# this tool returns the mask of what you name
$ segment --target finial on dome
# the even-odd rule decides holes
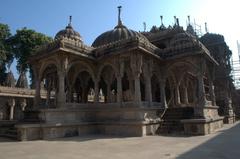
[[[175,16],[174,15],[174,20],[176,26],[177,21],[177,17]]]
[[[205,32],[208,33],[207,21],[206,23],[205,21]]]
[[[69,16],[69,24],[67,25],[71,26],[72,22],[72,16]]]
[[[190,16],[188,14],[188,25],[190,25]]]
[[[145,31],[146,33],[146,22],[143,22],[144,33]]]
[[[179,22],[179,18],[176,19],[177,25],[178,26],[180,26]]]
[[[121,26],[122,25],[121,16],[121,10],[122,6],[118,6],[118,26]]]
[[[163,16],[161,15],[160,17],[161,21],[161,25],[163,25]]]

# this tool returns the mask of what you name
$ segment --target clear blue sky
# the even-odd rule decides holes
[[[202,31],[204,34],[204,22],[208,23],[209,32],[218,33],[225,35],[226,40],[236,57],[236,41],[240,36],[239,8],[240,4],[237,0],[2,0],[0,7],[0,23],[4,23],[9,25],[13,34],[15,33],[16,29],[26,27],[48,35],[53,37],[56,33],[67,25],[69,15],[73,15],[73,26],[81,35],[86,44],[91,45],[95,38],[102,33],[113,28],[117,22],[117,6],[122,4],[122,22],[129,28],[138,31],[143,31],[143,22],[146,22],[148,31],[152,25],[160,26],[160,15],[164,15],[164,22],[166,26],[173,24],[173,16],[177,16],[180,20],[180,25],[186,26],[186,20],[188,15],[191,15],[191,20],[195,19],[196,23],[202,26]]]

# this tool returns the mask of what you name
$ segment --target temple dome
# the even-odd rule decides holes
[[[123,25],[119,26],[119,25],[114,28],[114,29],[103,33],[95,39],[95,40],[92,45],[94,47],[96,47],[112,43],[118,41],[133,38],[141,38],[139,37],[146,39],[146,37],[140,33],[129,29]]]
[[[140,33],[127,28],[127,27],[123,25],[120,16],[121,6],[119,6],[118,9],[119,10],[118,15],[118,24],[113,30],[107,31],[98,36],[92,44],[93,47],[98,47],[100,46],[109,44],[115,42],[128,39],[137,38],[142,38],[147,40],[148,41],[146,37]]]
[[[65,29],[61,30],[55,35],[55,39],[61,39],[66,38],[78,41],[82,41],[82,39],[79,33],[73,29],[72,25],[71,24],[71,15],[70,17],[70,21],[68,25],[67,25]]]

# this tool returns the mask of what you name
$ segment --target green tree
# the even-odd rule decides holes
[[[4,80],[5,82],[6,74],[6,64],[8,64],[9,68],[13,60],[13,55],[11,51],[12,49],[11,45],[9,41],[9,39],[11,35],[10,30],[8,25],[0,23],[0,84],[3,84]]]
[[[41,33],[39,33],[33,30],[25,28],[22,29],[18,30],[17,31],[15,35],[11,37],[11,44],[13,48],[14,57],[16,58],[17,62],[17,69],[20,74],[23,71],[29,71],[30,73],[30,80],[33,80],[33,76],[31,67],[27,62],[28,58],[36,53],[36,48],[40,46],[48,43],[52,41],[52,38],[49,37]]]

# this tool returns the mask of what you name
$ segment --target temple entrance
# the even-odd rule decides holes
[[[58,91],[58,82],[57,67],[53,64],[51,64],[47,66],[43,72],[41,79],[41,83],[40,87],[41,89],[45,89],[47,92],[47,96],[46,101],[45,103],[41,103],[41,105],[45,105],[45,107],[49,108],[53,107],[57,107],[56,106],[57,99],[56,99]]]
[[[90,75],[87,71],[82,71],[84,72],[80,72],[77,76],[73,86],[74,86],[73,92],[72,94],[73,102],[78,103],[82,103],[93,102],[94,92],[93,94],[94,87],[94,83]]]
[[[99,102],[110,103],[116,102],[117,98],[117,81],[114,69],[109,65],[106,65],[102,70],[100,75],[99,88],[100,92],[99,93]]]

